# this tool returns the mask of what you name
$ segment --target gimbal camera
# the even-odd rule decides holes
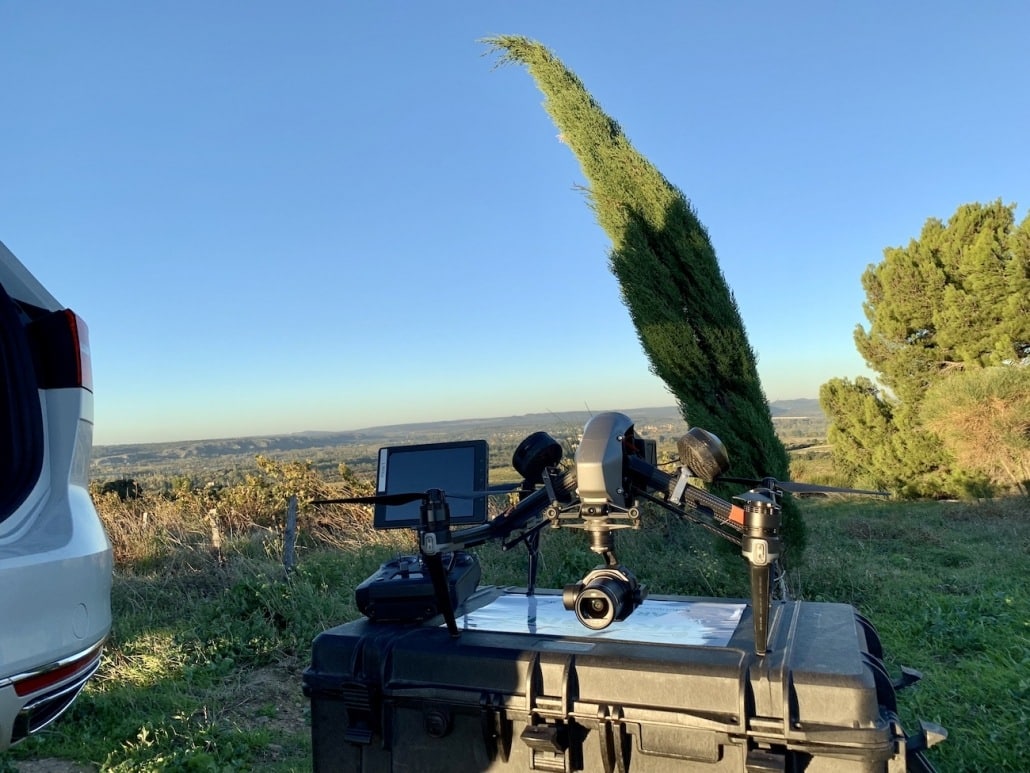
[[[647,588],[615,557],[614,532],[642,527],[638,501],[648,501],[741,547],[749,566],[756,653],[766,653],[770,605],[782,551],[780,499],[783,491],[879,494],[883,493],[777,481],[771,478],[755,481],[719,477],[730,467],[726,448],[713,433],[694,427],[678,440],[679,468],[674,476],[657,468],[655,442],[637,438],[632,420],[623,413],[605,412],[588,421],[570,469],[561,469],[562,447],[545,432],[532,433],[516,449],[511,463],[524,480],[516,491],[520,500],[483,524],[454,529],[447,492],[434,486],[423,491],[385,492],[373,496],[321,501],[314,504],[342,502],[395,506],[418,502],[418,516],[399,522],[418,531],[420,556],[388,563],[355,590],[359,607],[369,618],[419,621],[442,615],[452,636],[457,636],[456,611],[475,590],[481,574],[477,560],[465,550],[498,539],[505,550],[523,542],[529,551],[527,594],[535,593],[540,533],[545,528],[577,528],[587,533],[590,549],[605,561],[580,581],[564,586],[563,603],[585,627],[598,631],[626,618],[647,598]],[[734,505],[694,484],[718,480],[754,484]],[[496,490],[450,493],[454,499],[483,498]],[[381,468],[380,483],[387,477]]]

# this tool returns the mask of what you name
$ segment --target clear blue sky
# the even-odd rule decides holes
[[[768,398],[814,397],[828,378],[867,374],[851,337],[863,314],[860,273],[889,246],[906,244],[931,216],[946,219],[963,203],[1001,198],[1023,216],[1030,201],[1029,3],[1021,2],[472,2],[0,1],[0,239],[90,326],[95,384],[95,441],[100,444],[343,429],[410,421],[671,404],[674,400],[649,368],[607,265],[609,242],[576,187],[586,181],[541,106],[542,96],[524,68],[495,68],[481,38],[514,33],[542,41],[575,72],[642,153],[689,197],[710,234],[744,318]]]

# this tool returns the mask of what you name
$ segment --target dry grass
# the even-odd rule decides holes
[[[367,485],[354,481],[343,488],[326,483],[308,463],[278,462],[258,456],[258,470],[240,483],[228,486],[208,484],[195,488],[186,481],[173,481],[162,488],[123,498],[114,493],[100,494],[98,486],[92,495],[113,546],[116,565],[146,571],[158,564],[171,569],[184,562],[182,556],[190,556],[189,563],[203,562],[205,553],[219,563],[224,562],[230,544],[238,552],[241,545],[251,544],[251,551],[281,554],[289,499],[297,501],[297,539],[300,546],[316,545],[337,549],[394,545],[402,535],[373,530],[371,508],[360,505],[313,506],[312,501],[371,493]]]

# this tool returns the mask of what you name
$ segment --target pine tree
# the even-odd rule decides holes
[[[1017,228],[1013,208],[998,201],[985,205],[976,203],[960,206],[946,225],[934,217],[926,221],[919,238],[902,247],[885,249],[883,262],[869,266],[861,278],[868,298],[863,308],[870,323],[868,332],[860,326],[855,331],[855,344],[869,366],[880,374],[880,379],[901,402],[917,402],[933,383],[956,371],[1017,363],[1030,355],[1030,216]]]
[[[937,437],[922,430],[917,415],[909,405],[889,398],[869,379],[860,377],[853,383],[845,379],[833,379],[820,387],[820,403],[831,421],[827,438],[833,449],[834,468],[849,484],[891,491],[907,497],[932,496],[948,488],[951,473],[947,466],[949,459]]]
[[[740,314],[720,268],[709,236],[685,196],[632,146],[617,122],[607,115],[574,73],[541,44],[522,37],[502,36],[486,40],[493,52],[500,52],[500,63],[524,64],[545,97],[544,105],[589,182],[588,197],[597,219],[612,241],[608,265],[619,281],[622,296],[652,370],[670,388],[687,423],[713,431],[727,446],[734,475],[759,478],[768,475],[787,478],[789,458],[775,431]],[[800,557],[805,541],[804,525],[796,506],[788,500],[784,508],[784,536],[793,560]]]
[[[835,379],[822,386],[819,399],[831,422],[830,435],[837,470],[854,480],[914,495],[957,495],[982,486],[984,474],[1009,483],[1019,474],[997,475],[1020,459],[1019,443],[979,443],[976,464],[966,445],[948,427],[978,426],[998,437],[1009,437],[1001,427],[1014,413],[1017,427],[1030,425],[1024,402],[1013,401],[1011,384],[1026,383],[1026,374],[968,377],[987,368],[1025,369],[1030,362],[1030,216],[1016,226],[1013,206],[998,202],[961,205],[946,224],[934,217],[926,221],[919,236],[904,247],[886,248],[881,263],[869,266],[862,276],[868,331],[860,326],[854,331],[857,348],[886,389],[877,389],[866,379]],[[927,394],[934,394],[932,411],[921,409]],[[945,382],[961,376],[961,383],[948,386]],[[987,402],[996,410],[983,412]]]

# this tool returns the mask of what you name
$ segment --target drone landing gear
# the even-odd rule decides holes
[[[543,483],[549,502],[556,502],[559,498],[557,482],[560,477],[560,471],[554,466],[560,458],[560,447],[543,432],[529,436],[516,450],[513,464],[526,474],[520,485],[520,501],[526,497],[526,492],[533,491],[536,483]],[[534,526],[525,530],[516,538],[502,543],[502,549],[506,551],[520,543],[525,544],[528,552],[527,581],[527,596],[531,597],[535,595],[535,586],[538,579],[540,534],[542,530],[550,525],[550,521],[544,520]],[[534,445],[542,447],[536,451],[531,450]],[[562,498],[568,498],[563,493]]]
[[[767,653],[771,596],[772,567],[778,560],[782,547],[779,531],[781,520],[781,510],[771,487],[754,488],[740,498],[744,503],[744,533],[741,544],[743,557],[748,561],[751,587],[755,651],[759,656]]]

